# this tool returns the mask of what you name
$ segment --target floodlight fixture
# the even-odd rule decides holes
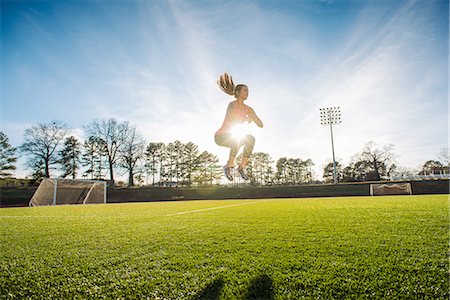
[[[336,125],[341,123],[341,114],[340,107],[331,107],[327,108],[320,108],[319,111],[320,111],[321,123],[323,125]]]
[[[338,107],[334,107],[322,108],[319,109],[320,113],[321,124],[324,125],[328,125],[330,126],[331,138],[332,147],[333,163],[333,171],[334,183],[337,184],[338,180],[337,178],[336,165],[334,146],[333,131],[333,125],[336,125],[341,123],[341,111],[339,105]]]

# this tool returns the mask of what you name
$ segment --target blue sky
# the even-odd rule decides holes
[[[319,178],[324,164],[331,160],[329,129],[320,125],[319,107],[341,106],[343,122],[334,129],[336,156],[344,165],[371,140],[380,145],[394,144],[398,165],[415,169],[427,160],[436,159],[440,149],[448,146],[448,89],[449,5],[447,0],[409,1],[368,0],[340,1],[327,0],[277,1],[105,1],[1,1],[1,130],[5,132],[14,146],[22,144],[24,130],[41,122],[59,120],[67,122],[82,139],[82,128],[95,118],[114,118],[134,124],[147,141],[167,143],[176,140],[196,143],[200,148],[216,154],[224,164],[228,154],[227,149],[215,145],[213,137],[222,122],[230,97],[221,92],[214,83],[220,73],[229,72],[237,82],[249,85],[250,94],[247,104],[253,107],[265,124],[263,130],[253,126],[251,131],[257,139],[255,151],[268,153],[275,159],[285,156],[313,160]],[[27,175],[22,163],[15,174]]]

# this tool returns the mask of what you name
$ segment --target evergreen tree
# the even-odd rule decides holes
[[[323,172],[323,178],[324,182],[330,183],[334,182],[334,169],[333,162],[330,162],[324,167]],[[340,162],[336,162],[336,173],[338,181],[339,182],[341,182],[343,179],[343,172],[342,167]]]
[[[80,162],[81,146],[78,140],[74,136],[70,136],[65,140],[63,148],[60,152],[61,162],[63,174],[62,177],[65,178],[69,176],[75,179],[78,171],[80,167]]]
[[[82,155],[82,159],[81,161],[83,166],[87,167],[87,170],[84,172],[83,177],[90,177],[90,179],[103,179],[103,172],[106,168],[104,163],[104,155],[106,155],[106,150],[105,143],[102,139],[92,136],[91,136],[84,142],[84,150]]]
[[[2,132],[0,132],[0,178],[8,177],[12,175],[10,171],[15,170],[16,168],[15,164],[17,160],[16,155],[15,157],[16,148],[12,147],[9,143],[8,137]]]
[[[277,172],[276,173],[276,177],[278,184],[287,184],[288,178],[287,171],[287,167],[288,161],[287,157],[282,157],[277,160],[276,165]]]
[[[146,173],[152,177],[152,185],[155,185],[155,179],[157,174],[159,174],[159,167],[161,163],[161,159],[160,159],[164,145],[163,143],[156,143],[150,142],[147,146],[144,154],[145,160],[145,169]]]
[[[209,186],[213,185],[214,181],[219,181],[222,176],[222,167],[218,165],[219,161],[216,155],[210,153],[205,151],[199,154],[197,159],[198,163],[192,175],[192,180],[196,185],[201,186]]]
[[[36,185],[40,183],[45,176],[45,165],[44,161],[40,160],[34,160],[34,165],[31,166],[33,170],[33,172],[31,176],[32,179],[31,182],[32,185]]]
[[[183,153],[184,159],[184,170],[186,178],[188,185],[191,185],[193,180],[192,179],[193,173],[197,170],[198,170],[201,164],[199,153],[198,146],[191,142],[188,142],[188,143],[184,145],[184,149]]]

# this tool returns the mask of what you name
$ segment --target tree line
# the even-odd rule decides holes
[[[83,128],[86,138],[83,142],[77,139],[66,124],[58,121],[39,124],[25,130],[23,144],[16,148],[11,146],[6,135],[0,131],[0,178],[10,177],[17,161],[16,152],[26,156],[32,179],[38,181],[43,178],[50,178],[52,170],[59,170],[62,178],[82,178],[114,181],[117,173],[128,176],[128,186],[141,185],[166,186],[209,186],[220,184],[222,176],[222,168],[216,155],[202,150],[192,142],[184,143],[177,140],[166,144],[161,142],[146,142],[135,127],[126,122],[120,122],[112,118],[100,120],[96,119]],[[309,159],[282,157],[275,162],[268,153],[254,152],[248,165],[248,172],[258,185],[292,185],[316,182],[312,168],[315,164]],[[393,145],[379,147],[373,142],[368,142],[361,151],[353,156],[349,165],[344,167],[338,161],[336,168],[339,182],[350,182],[389,179],[392,175],[404,173],[405,170],[396,166]],[[448,173],[449,156],[448,149],[442,149],[438,160],[430,160],[424,163],[420,173],[430,172],[440,168]],[[333,182],[333,163],[329,162],[323,169],[323,181]]]

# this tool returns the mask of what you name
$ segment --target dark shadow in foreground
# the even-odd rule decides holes
[[[197,295],[192,299],[199,300],[218,300],[220,296],[221,291],[224,287],[224,283],[223,279],[219,278],[213,281],[209,284]]]
[[[254,279],[248,289],[247,293],[244,298],[244,299],[248,300],[253,299],[265,299],[269,300],[274,299],[275,294],[274,296],[273,280],[268,276],[264,274]]]

